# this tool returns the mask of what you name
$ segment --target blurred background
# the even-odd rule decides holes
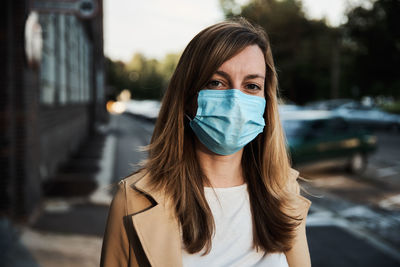
[[[201,29],[227,18],[242,16],[261,25],[268,32],[279,76],[280,114],[293,164],[307,181],[303,181],[304,195],[313,202],[307,220],[307,234],[313,266],[400,266],[400,17],[400,0],[203,0],[136,1],[128,0],[4,0],[1,5],[0,55],[1,60],[0,123],[1,130],[0,157],[0,261],[3,266],[99,266],[102,239],[109,206],[113,194],[112,185],[132,173],[146,156],[139,148],[149,143],[163,93],[185,46]]]

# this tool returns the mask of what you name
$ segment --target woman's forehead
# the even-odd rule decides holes
[[[264,55],[261,49],[256,45],[252,45],[245,48],[237,54],[223,63],[216,71],[221,71],[227,73],[238,72],[255,75],[261,76],[265,76],[266,67]]]

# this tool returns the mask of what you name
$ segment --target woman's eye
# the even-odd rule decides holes
[[[222,86],[222,83],[221,82],[216,80],[213,80],[209,82],[208,85],[209,88],[214,88]]]
[[[245,87],[247,87],[247,89],[254,90],[261,90],[260,86],[259,86],[255,84],[249,84]]]

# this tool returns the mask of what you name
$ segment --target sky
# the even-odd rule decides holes
[[[103,0],[104,8],[104,47],[106,56],[114,60],[121,60],[127,62],[131,59],[134,53],[139,52],[150,58],[162,59],[166,53],[176,53],[182,51],[190,40],[202,29],[224,19],[222,11],[219,5],[219,0],[107,0]],[[361,4],[368,6],[369,0],[303,0],[303,9],[307,16],[312,19],[325,18],[330,25],[337,26],[345,21],[345,12],[348,7]],[[239,0],[237,2],[244,3],[248,0]]]

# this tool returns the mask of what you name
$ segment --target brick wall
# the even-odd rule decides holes
[[[60,164],[65,161],[72,152],[76,151],[81,143],[88,134],[89,124],[89,109],[87,105],[67,105],[69,106],[64,106],[49,108],[42,107],[40,111],[40,121],[39,125],[40,129],[40,134],[39,138],[40,142],[40,162],[39,166],[42,180],[51,179]]]
[[[0,216],[5,215],[20,221],[27,221],[40,205],[42,196],[42,184],[44,180],[52,178],[60,164],[65,161],[79,146],[84,139],[91,133],[97,120],[102,118],[95,113],[97,109],[101,109],[100,114],[105,114],[102,84],[95,81],[96,73],[102,74],[102,29],[101,16],[92,22],[96,30],[92,29],[94,36],[91,42],[96,51],[90,55],[96,59],[90,69],[89,92],[92,96],[92,100],[84,102],[59,103],[44,105],[40,100],[41,81],[39,68],[30,66],[26,62],[24,47],[24,36],[25,22],[29,12],[29,0],[4,0],[0,12],[0,139]],[[55,87],[56,92],[61,90]],[[56,84],[61,84],[57,79]]]
[[[7,1],[3,2],[0,16],[2,21],[0,31],[0,50],[2,60],[0,66],[1,79],[0,98],[0,127],[1,131],[0,164],[1,179],[0,183],[0,212],[13,217],[26,218],[34,209],[40,198],[40,187],[37,164],[38,143],[35,137],[37,133],[37,106],[36,97],[38,89],[38,71],[34,68],[28,68],[24,51],[24,31],[27,12],[27,1]]]

